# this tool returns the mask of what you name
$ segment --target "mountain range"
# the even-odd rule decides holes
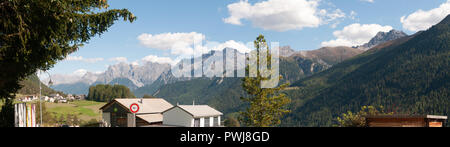
[[[56,84],[52,86],[53,89],[62,91],[66,93],[73,94],[88,94],[89,87],[94,85],[101,84],[108,84],[112,85],[117,84],[124,85],[131,89],[131,90],[135,90],[140,87],[151,84],[159,78],[163,73],[167,73],[170,69],[170,65],[150,62],[147,62],[142,65],[136,65],[124,63],[121,63],[109,66],[105,72],[101,73],[97,73],[87,72],[83,76],[79,77],[74,76],[60,75],[52,76],[52,80],[63,81],[67,79],[72,79],[73,82],[66,83]]]
[[[116,84],[125,85],[135,92],[135,96],[142,96],[145,94],[152,94],[163,85],[183,81],[192,80],[189,78],[179,78],[172,76],[171,65],[148,62],[142,65],[136,65],[125,63],[120,63],[109,66],[105,72],[99,73],[86,72],[83,76],[79,76],[53,75],[52,80],[56,82],[51,88],[71,94],[87,94],[89,86],[100,84]],[[280,56],[282,57],[281,66],[281,71],[284,72],[285,76],[288,81],[293,81],[298,80],[312,73],[326,69],[335,64],[364,52],[361,47],[357,48],[347,47],[324,47],[316,50],[304,51],[296,51],[288,46],[280,47]],[[213,65],[221,67],[221,62],[216,63],[216,59],[221,59],[225,56],[227,60],[234,60],[230,57],[238,56],[239,57],[246,56],[245,53],[241,53],[234,49],[226,48],[221,51],[212,51],[199,57],[194,60],[201,61],[207,67]],[[393,30],[393,31],[386,33],[379,32],[368,44],[378,44],[393,39],[398,38],[399,34],[405,34],[402,32]],[[197,65],[194,65],[194,71],[200,73],[206,70]],[[184,59],[174,66],[179,66],[181,62],[186,62],[190,63],[190,59]],[[296,69],[300,69],[298,73],[293,70],[283,70],[288,68]],[[203,73],[206,75],[216,75],[221,73]],[[294,71],[289,73],[289,71]]]
[[[143,95],[145,91],[150,93],[146,94],[152,94],[156,97],[163,97],[172,103],[189,104],[193,102],[211,105],[226,114],[231,115],[235,112],[243,110],[246,105],[239,98],[246,95],[245,94],[241,87],[242,82],[241,78],[198,78],[196,79],[176,82],[163,85],[159,89],[154,86],[149,86],[147,90],[134,91],[137,96]],[[296,51],[287,46],[285,47],[281,47],[280,54],[285,54],[280,59],[280,74],[285,78],[280,83],[288,82],[293,83],[324,71],[342,62],[359,56],[365,51],[357,48],[340,46],[342,47],[324,47],[316,50],[304,51]],[[392,41],[393,40],[386,39],[387,42]],[[291,88],[295,89],[298,87],[293,87]]]

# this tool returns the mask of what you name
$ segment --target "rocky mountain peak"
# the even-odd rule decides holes
[[[294,54],[295,53],[297,52],[294,50],[289,46],[282,46],[284,47],[280,47],[280,49],[279,53],[281,57],[288,57]]]
[[[378,45],[389,41],[394,40],[408,36],[407,34],[401,31],[396,30],[392,30],[388,32],[380,32],[367,43],[361,46],[356,47],[359,49],[366,50],[367,50]]]

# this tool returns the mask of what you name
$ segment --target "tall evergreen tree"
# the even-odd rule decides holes
[[[136,18],[133,14],[126,9],[108,9],[108,5],[107,0],[8,0],[0,0],[0,13],[1,11],[0,23],[0,99],[14,98],[15,93],[21,88],[19,81],[34,73],[39,69],[43,70],[47,70],[59,61],[63,60],[67,55],[76,51],[92,37],[106,32],[108,28],[112,26],[116,20],[122,18],[126,21],[133,22]],[[5,111],[13,111],[11,110],[2,110]]]
[[[269,51],[267,43],[263,35],[259,35],[254,42],[256,50],[256,65],[247,65],[246,70],[247,73],[250,73],[250,66],[257,66],[256,77],[252,77],[248,76],[243,79],[242,87],[246,92],[249,96],[248,98],[242,97],[241,98],[243,101],[250,104],[250,107],[246,109],[246,111],[240,113],[239,119],[242,121],[245,126],[258,127],[270,127],[280,125],[282,116],[291,111],[286,109],[286,105],[290,103],[291,100],[284,94],[279,91],[283,90],[290,84],[288,83],[283,84],[278,87],[274,88],[262,88],[261,82],[269,80],[269,77],[264,77],[261,75],[268,75],[263,72],[273,72],[278,69],[272,67],[271,63],[272,57]],[[267,71],[260,70],[259,68],[261,63],[267,63]],[[260,59],[260,53],[264,52],[268,53],[266,59]],[[278,78],[282,79],[282,75]],[[267,62],[263,61],[266,60]]]

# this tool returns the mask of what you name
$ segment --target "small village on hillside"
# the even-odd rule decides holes
[[[81,100],[85,100],[85,95],[75,95],[69,94],[65,97],[57,93],[46,96],[41,96],[41,100],[45,102],[56,103],[66,103],[72,101]],[[23,102],[34,102],[39,101],[39,95],[24,95],[17,98],[18,101]]]

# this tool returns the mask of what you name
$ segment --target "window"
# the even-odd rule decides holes
[[[200,127],[200,119],[198,118],[196,119],[194,119],[194,127]]]
[[[213,126],[218,127],[219,125],[219,117],[214,117],[213,120]]]
[[[210,119],[211,118],[207,117],[203,120],[205,121],[204,125],[205,124],[204,126],[206,127],[210,127]]]

